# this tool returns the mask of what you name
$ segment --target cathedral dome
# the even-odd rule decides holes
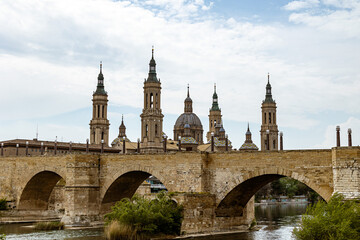
[[[175,126],[173,127],[178,128],[183,128],[185,124],[189,124],[192,127],[201,127],[202,129],[202,125],[200,120],[198,116],[194,113],[184,113],[180,115],[176,121]]]

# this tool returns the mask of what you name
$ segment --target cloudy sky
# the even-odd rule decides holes
[[[0,140],[35,137],[37,127],[40,139],[54,140],[56,136],[63,141],[85,142],[88,137],[92,106],[92,93],[96,87],[99,62],[103,61],[105,88],[109,95],[110,140],[117,136],[123,113],[128,137],[135,142],[140,135],[140,115],[142,108],[143,80],[147,75],[152,45],[154,45],[158,76],[162,83],[162,108],[164,115],[164,131],[172,138],[172,129],[177,117],[183,112],[183,102],[186,96],[186,86],[190,83],[190,93],[194,103],[194,111],[202,120],[205,134],[208,130],[208,116],[214,84],[216,82],[224,126],[235,148],[239,148],[244,140],[247,125],[249,121],[254,141],[259,146],[261,115],[261,103],[264,98],[268,71],[273,89],[273,96],[277,103],[277,114],[279,130],[284,132],[284,145],[285,149],[328,148],[335,146],[335,126],[340,124],[342,132],[342,145],[347,145],[346,132],[350,126],[353,130],[353,145],[360,145],[360,0],[301,0],[297,1],[271,0],[138,0],[122,1],[100,0],[0,0],[0,99],[2,108],[0,118]]]

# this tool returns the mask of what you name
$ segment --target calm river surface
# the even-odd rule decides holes
[[[255,212],[258,225],[261,229],[257,231],[232,235],[226,237],[222,236],[216,237],[197,238],[197,240],[205,239],[208,240],[212,239],[213,240],[284,240],[293,239],[292,234],[292,230],[301,217],[301,215],[306,211],[307,204],[282,204],[280,205],[261,205],[255,207]],[[26,227],[30,224],[10,224],[6,225],[0,225],[0,233],[4,233],[7,235],[6,239],[33,240],[94,240],[104,240],[102,229],[93,229],[71,230],[70,229],[57,231],[34,231],[33,229]]]

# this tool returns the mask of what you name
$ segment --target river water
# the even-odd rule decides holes
[[[202,238],[208,240],[284,240],[293,239],[292,235],[292,231],[300,219],[302,214],[306,211],[307,204],[298,204],[292,203],[290,204],[268,205],[260,205],[255,207],[255,213],[258,226],[261,228],[260,230],[246,233],[234,234],[226,236],[214,236]],[[0,233],[5,233],[7,240],[13,239],[22,240],[100,240],[104,240],[102,229],[70,229],[54,231],[35,231],[34,229],[27,227],[30,224],[9,224],[5,225],[0,225]]]

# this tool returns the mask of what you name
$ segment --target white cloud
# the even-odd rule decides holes
[[[305,0],[301,1],[292,1],[288,3],[288,4],[283,7],[285,10],[292,11],[300,10],[309,8],[317,6],[319,4],[319,0]]]
[[[328,148],[335,147],[336,145],[336,126],[340,126],[340,140],[341,146],[348,146],[348,129],[351,128],[352,132],[352,145],[355,146],[359,146],[360,140],[360,119],[352,117],[349,117],[346,122],[339,123],[334,125],[330,125],[326,128],[323,142],[315,147],[318,148]]]
[[[290,14],[290,21],[299,25],[275,24],[257,24],[235,20],[237,18],[221,19],[207,11],[212,5],[201,0],[185,1],[155,0],[141,1],[79,0],[45,1],[35,0],[30,3],[20,0],[0,0],[0,66],[1,84],[0,101],[4,103],[2,118],[6,120],[46,117],[91,106],[91,94],[95,90],[99,60],[104,61],[105,88],[108,92],[110,104],[142,108],[143,79],[147,76],[151,45],[155,45],[155,56],[159,76],[162,82],[162,107],[164,114],[179,114],[183,112],[183,103],[186,93],[186,84],[190,83],[191,96],[194,102],[194,111],[200,116],[207,117],[213,89],[213,83],[217,82],[220,106],[225,120],[260,122],[260,106],[265,94],[266,74],[270,71],[274,97],[278,104],[278,121],[283,125],[301,130],[330,124],[313,117],[314,113],[325,111],[338,111],[360,119],[360,98],[358,94],[360,87],[360,73],[358,69],[360,47],[358,43],[359,31],[356,27],[360,18],[358,14],[359,8],[343,9],[323,15],[318,15],[304,11]],[[119,116],[112,112],[112,117],[118,122]],[[119,123],[111,121],[111,127],[118,127]],[[207,130],[207,122],[203,122],[205,133]],[[356,6],[349,1],[346,6]],[[208,15],[202,15],[206,10]],[[174,123],[166,122],[168,126]]]

